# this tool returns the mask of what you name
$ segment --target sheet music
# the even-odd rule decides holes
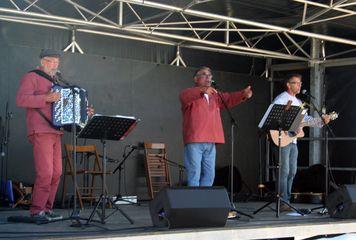
[[[296,131],[299,127],[304,115],[302,114],[305,110],[297,106],[290,105],[289,109],[286,109],[287,105],[277,104],[270,104],[268,108],[260,122],[258,126],[261,129],[277,130],[279,128],[283,129],[281,130]]]
[[[270,104],[268,108],[260,122],[258,126],[260,129],[264,126],[263,125],[267,118],[274,105],[275,104]]]
[[[115,115],[112,116],[108,115],[95,114],[78,134],[78,138],[100,139],[113,140],[122,140],[130,133],[133,128],[137,125],[138,121],[135,117],[131,116]]]

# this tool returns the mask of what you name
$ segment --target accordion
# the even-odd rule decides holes
[[[59,92],[61,95],[60,100],[52,104],[52,124],[57,127],[65,127],[73,124],[74,120],[77,127],[83,128],[88,120],[87,107],[88,109],[88,97],[87,92],[85,89],[78,87],[65,87],[57,85],[52,86],[52,92]],[[72,96],[74,92],[74,97]],[[72,113],[74,109],[74,114]]]

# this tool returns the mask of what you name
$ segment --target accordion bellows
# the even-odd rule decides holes
[[[52,104],[52,121],[53,125],[60,127],[66,126],[67,125],[71,125],[74,121],[77,126],[83,128],[88,120],[87,107],[88,109],[88,95],[86,90],[82,88],[78,87],[65,87],[57,85],[52,86],[52,91],[56,92],[60,92],[61,96],[60,100]],[[74,97],[72,96],[74,91]],[[74,106],[72,105],[74,101]],[[72,113],[74,109],[74,114]]]

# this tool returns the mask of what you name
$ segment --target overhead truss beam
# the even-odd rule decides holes
[[[58,13],[52,14],[39,6],[40,0],[21,0],[28,5],[21,10],[19,3],[12,0],[8,0],[14,8],[0,8],[0,20],[14,22],[23,23],[68,30],[109,36],[176,46],[182,48],[191,48],[217,52],[268,58],[275,58],[299,61],[315,61],[303,46],[308,40],[314,38],[342,44],[356,46],[356,41],[339,37],[298,30],[297,28],[305,24],[313,24],[320,15],[332,10],[337,10],[348,16],[356,14],[350,10],[342,10],[351,5],[347,0],[331,1],[329,5],[324,6],[322,11],[309,17],[307,15],[308,6],[314,4],[307,0],[293,0],[304,4],[302,22],[290,28],[269,24],[192,9],[196,5],[207,1],[193,1],[183,8],[153,1],[139,0],[110,0],[99,10],[92,10],[80,4],[75,0],[60,0],[80,14],[76,17],[68,17]],[[138,10],[138,6],[157,9],[163,11],[150,17],[144,16]],[[116,19],[109,18],[104,15],[116,2],[119,6]],[[280,47],[274,49],[263,44],[263,40],[273,36],[278,40],[274,43],[279,43]],[[137,23],[124,23],[124,17],[128,10],[137,18]],[[181,21],[171,20],[180,17]],[[158,22],[151,22],[157,18]],[[257,36],[258,32],[263,35]],[[284,41],[281,36],[286,37]],[[34,12],[34,9],[41,11]],[[170,17],[175,14],[175,18]],[[293,44],[288,45],[288,41]]]
[[[151,1],[141,0],[115,0],[117,1],[135,4],[145,6],[182,13],[193,16],[202,17],[210,19],[214,19],[224,21],[228,21],[240,24],[256,27],[267,29],[270,29],[302,36],[315,38],[328,41],[335,42],[352,45],[356,46],[356,41],[351,40],[347,39],[320,34],[298,30],[295,30],[284,27],[268,24],[258,22],[234,17],[230,17],[212,13],[189,9],[185,9],[165,4],[163,4]],[[303,0],[294,0],[297,1],[305,1]]]
[[[351,0],[342,0],[336,1],[330,0],[329,4],[324,4],[313,1],[305,0],[293,0],[296,2],[303,3],[304,5],[303,13],[302,17],[302,21],[297,24],[292,28],[295,29],[305,25],[309,25],[318,23],[325,22],[341,18],[352,16],[356,14],[356,11],[351,10],[346,7],[350,6],[355,4],[347,3],[347,2]],[[312,6],[320,8],[321,10],[317,12],[312,15],[307,17],[307,12],[310,7],[311,6]],[[320,18],[321,16],[329,12],[336,12],[341,13],[343,14],[331,17]],[[318,18],[319,18],[321,19],[316,20],[314,20]]]

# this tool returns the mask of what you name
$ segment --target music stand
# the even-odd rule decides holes
[[[281,192],[280,185],[280,180],[281,168],[280,170],[281,162],[281,137],[282,131],[289,131],[296,132],[299,127],[301,122],[303,119],[305,112],[301,107],[297,106],[291,106],[292,101],[288,101],[287,105],[275,104],[271,104],[265,113],[258,126],[261,129],[265,131],[274,130],[278,130],[279,135],[278,140],[278,158],[277,167],[278,171],[277,180],[277,192],[275,198],[264,205],[252,213],[256,214],[263,209],[269,206],[271,203],[276,202],[276,217],[279,217],[280,213],[280,206],[281,202],[287,205],[292,209],[302,215],[304,215],[302,212],[295,208],[288,202],[281,198],[280,193]]]
[[[89,224],[93,219],[95,212],[97,213],[100,219],[99,223],[105,224],[105,220],[116,212],[118,211],[133,225],[133,220],[118,206],[113,202],[107,194],[105,189],[106,183],[106,165],[107,159],[106,144],[106,140],[110,140],[119,141],[123,140],[133,129],[137,124],[138,120],[134,117],[120,116],[106,116],[97,114],[92,117],[88,123],[81,131],[78,136],[78,138],[96,139],[100,139],[103,148],[102,169],[103,173],[102,182],[102,192],[100,197],[98,201],[86,223]],[[114,206],[115,210],[107,216],[105,214],[105,210],[107,202],[110,202]],[[102,204],[101,214],[97,210],[100,204]]]

